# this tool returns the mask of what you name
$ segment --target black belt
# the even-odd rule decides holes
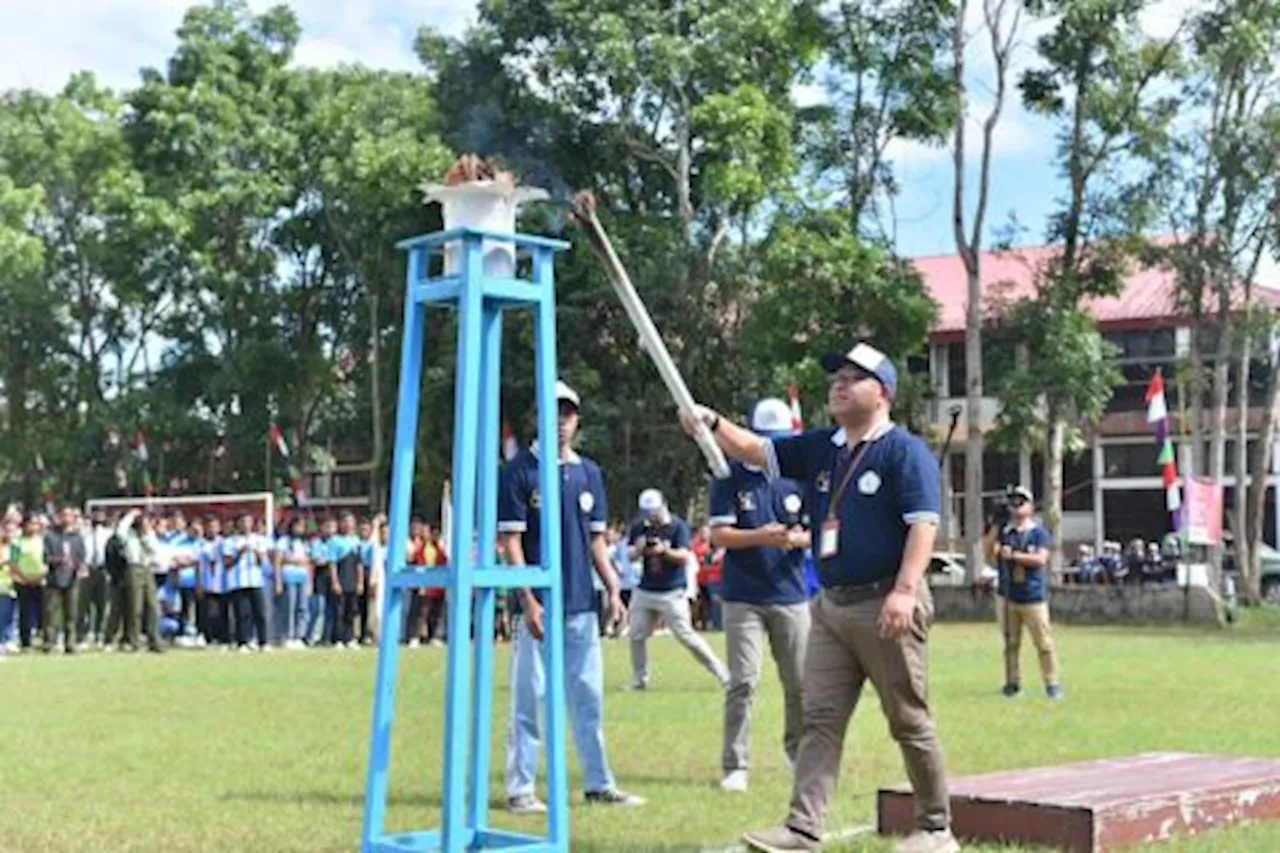
[[[886,596],[893,588],[897,577],[890,577],[870,583],[855,585],[841,585],[825,587],[823,593],[831,603],[837,606],[849,606]]]

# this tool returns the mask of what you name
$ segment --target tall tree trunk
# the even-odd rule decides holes
[[[1052,415],[1047,427],[1043,460],[1044,498],[1042,506],[1044,519],[1050,538],[1049,572],[1051,578],[1060,577],[1063,566],[1062,520],[1063,510],[1063,469],[1065,445],[1066,423],[1059,417]]]
[[[1248,508],[1245,528],[1248,534],[1251,564],[1244,593],[1248,602],[1255,603],[1261,600],[1260,575],[1260,551],[1264,538],[1265,508],[1271,468],[1273,463],[1272,454],[1277,424],[1276,409],[1280,393],[1280,382],[1277,373],[1280,369],[1276,342],[1270,344],[1269,372],[1261,406],[1261,421],[1257,443],[1251,452],[1249,469],[1253,474],[1248,497]]]
[[[1236,486],[1233,493],[1232,526],[1235,533],[1235,557],[1237,566],[1246,589],[1256,585],[1252,580],[1252,541],[1247,525],[1248,485],[1252,478],[1261,477],[1265,483],[1265,473],[1249,468],[1248,439],[1249,386],[1251,345],[1247,319],[1240,342],[1240,357],[1237,368],[1238,376],[1236,435],[1233,459]],[[1246,300],[1249,291],[1246,284]]]
[[[1192,325],[1191,362],[1189,382],[1191,447],[1189,457],[1190,468],[1185,473],[1186,477],[1203,476],[1207,468],[1205,456],[1206,447],[1204,402],[1206,389],[1204,380],[1206,368],[1199,338],[1205,328],[1202,316]]]
[[[1232,331],[1229,319],[1225,318],[1219,327],[1219,337],[1213,370],[1209,463],[1208,468],[1209,476],[1221,485],[1225,476],[1225,441],[1227,434],[1227,408],[1231,341]],[[1220,543],[1210,549],[1210,563],[1213,584],[1220,585],[1224,551]]]
[[[375,512],[386,508],[385,491],[381,486],[383,465],[384,444],[380,379],[380,341],[379,304],[378,293],[376,289],[370,293],[370,375],[372,446],[371,468],[369,474],[369,506],[371,511]]]

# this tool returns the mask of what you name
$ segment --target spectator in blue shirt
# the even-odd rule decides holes
[[[562,599],[564,608],[564,678],[567,705],[588,804],[639,805],[644,801],[617,788],[607,760],[603,729],[603,666],[592,576],[598,576],[607,592],[610,622],[620,618],[622,606],[604,535],[607,524],[607,502],[602,473],[595,462],[576,453],[572,446],[579,425],[580,397],[566,383],[557,382],[560,505]],[[546,812],[546,807],[534,793],[540,743],[539,709],[546,689],[541,642],[544,636],[544,605],[540,594],[524,588],[513,597],[513,614],[518,620],[511,666],[512,703],[506,756],[508,809],[515,813]],[[503,468],[499,496],[498,525],[501,550],[510,566],[541,562],[543,512],[539,487],[539,460],[535,447],[520,452]]]
[[[646,489],[639,497],[641,520],[632,527],[628,538],[631,543],[630,558],[641,560],[642,570],[639,586],[632,594],[628,635],[630,640],[633,674],[632,689],[643,690],[648,686],[647,645],[654,616],[660,616],[676,638],[724,688],[728,686],[729,672],[707,643],[693,628],[689,596],[690,531],[687,522],[671,513],[662,493],[656,489]]]
[[[960,849],[951,831],[946,770],[927,696],[927,642],[934,606],[923,578],[934,546],[940,508],[940,477],[937,463],[926,443],[889,419],[897,384],[897,370],[884,353],[863,342],[846,352],[825,354],[821,362],[828,375],[828,409],[837,426],[810,430],[798,436],[770,439],[729,422],[703,407],[684,424],[691,435],[700,419],[729,457],[766,470],[771,478],[788,477],[805,484],[822,589],[811,605],[812,626],[803,679],[803,722],[789,814],[783,825],[743,835],[749,849],[766,851],[817,850],[831,795],[835,790],[846,728],[867,679],[876,687],[891,733],[900,747],[915,794],[917,831],[900,848],[921,853],[951,853]]]
[[[784,752],[788,762],[794,764],[802,727],[802,671],[811,621],[804,572],[804,558],[810,539],[800,483],[786,479],[770,480],[761,468],[733,461],[729,478],[712,482],[709,500],[709,525],[712,546],[725,549],[721,587],[730,682],[725,694],[722,790],[745,791],[748,785],[751,709],[761,674],[762,651],[766,638],[783,687],[785,701]],[[767,398],[756,404],[750,418],[751,428],[760,435],[776,439],[795,434],[790,407],[781,399]]]
[[[1005,674],[1004,695],[1011,697],[1020,693],[1020,648],[1023,626],[1027,628],[1038,650],[1041,671],[1048,697],[1056,700],[1062,697],[1056,652],[1052,637],[1047,599],[1047,564],[1050,541],[1048,533],[1034,518],[1034,502],[1030,489],[1018,485],[1009,494],[1010,522],[1000,533],[999,544],[994,555],[998,563],[999,594],[1002,600],[1001,624],[1005,643]]]

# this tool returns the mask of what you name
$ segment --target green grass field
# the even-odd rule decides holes
[[[73,851],[352,851],[359,841],[375,652],[301,651],[249,656],[179,651],[162,657],[95,655],[11,658],[0,665],[0,699],[8,735],[0,740],[0,849],[10,853]],[[999,641],[994,626],[941,625],[934,632],[931,682],[944,747],[955,775],[1165,749],[1261,756],[1280,755],[1280,728],[1272,718],[1280,695],[1280,617],[1262,612],[1229,631],[1058,628],[1067,701],[1052,705],[1034,690],[1011,702],[1000,697]],[[572,810],[574,851],[695,851],[734,844],[741,830],[773,823],[783,815],[790,789],[780,750],[781,695],[771,672],[757,706],[752,789],[734,796],[718,790],[722,698],[715,685],[669,637],[651,641],[654,675],[649,693],[625,693],[628,670],[626,643],[607,643],[607,744],[619,785],[650,800],[643,809],[587,809],[576,786]],[[404,651],[392,769],[390,829],[421,829],[438,826],[444,652],[427,648]],[[876,786],[902,780],[901,762],[870,690],[849,732],[840,787],[828,828],[872,822]],[[1163,848],[1178,850],[1280,851],[1279,824],[1229,830]],[[495,719],[491,795],[496,807],[502,799],[502,718]],[[516,818],[495,809],[493,823],[540,832],[542,817]],[[871,835],[827,847],[838,850],[888,850],[888,843]],[[505,714],[507,657],[503,649],[496,706]],[[1023,664],[1036,674],[1030,648]]]

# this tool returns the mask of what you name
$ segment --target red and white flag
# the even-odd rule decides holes
[[[289,448],[285,439],[283,433],[277,425],[272,424],[269,429],[269,439],[272,445],[282,457],[286,458],[290,457]]]

